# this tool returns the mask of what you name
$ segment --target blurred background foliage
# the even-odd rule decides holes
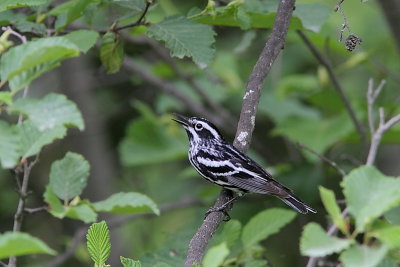
[[[203,180],[189,164],[187,157],[188,139],[180,126],[171,121],[173,112],[196,116],[206,116],[217,124],[229,141],[233,140],[246,81],[267,39],[278,1],[244,1],[245,11],[226,8],[227,1],[215,1],[222,9],[207,9],[207,1],[161,0],[151,5],[146,17],[146,22],[157,23],[172,15],[188,16],[202,25],[217,24],[210,33],[199,42],[211,43],[206,52],[203,44],[188,59],[173,48],[175,58],[171,57],[155,27],[150,24],[120,30],[116,36],[102,36],[114,24],[125,25],[136,21],[145,8],[145,1],[86,0],[82,1],[43,1],[41,5],[8,10],[1,3],[0,25],[10,25],[30,39],[43,37],[50,28],[60,35],[82,29],[92,29],[102,35],[80,37],[78,42],[98,42],[94,47],[78,57],[62,61],[61,66],[42,75],[30,84],[29,97],[39,98],[51,92],[62,93],[77,104],[85,123],[85,130],[70,129],[66,138],[46,147],[41,153],[39,162],[32,171],[28,207],[44,206],[43,194],[48,183],[51,163],[69,151],[81,153],[91,165],[91,172],[81,198],[99,202],[118,192],[138,191],[150,197],[158,206],[186,199],[200,199],[205,205],[167,212],[157,217],[138,219],[111,230],[112,251],[111,263],[118,261],[120,255],[142,260],[143,266],[151,266],[161,259],[167,259],[174,267],[174,258],[183,259],[189,240],[203,219],[204,213],[219,193],[219,188]],[[341,178],[337,171],[312,154],[296,147],[296,141],[304,144],[334,161],[347,172],[365,160],[365,150],[344,106],[334,89],[325,67],[313,56],[296,31],[302,29],[317,48],[329,59],[349,101],[363,125],[367,126],[367,112],[366,95],[368,80],[373,77],[377,83],[382,79],[388,80],[376,104],[385,108],[388,117],[400,112],[400,70],[399,49],[388,23],[379,1],[345,1],[342,6],[352,29],[363,41],[351,54],[337,38],[344,18],[333,10],[337,1],[298,0],[291,27],[284,48],[267,77],[259,107],[250,155],[274,174],[278,181],[293,189],[297,195],[319,211],[316,215],[298,216],[278,234],[253,249],[274,266],[302,266],[307,260],[299,254],[299,241],[302,227],[312,220],[326,226],[327,220],[318,192],[319,184],[334,190],[339,201],[344,197],[339,189]],[[46,212],[25,216],[23,230],[45,241],[52,248],[61,252],[68,247],[75,232],[84,223],[70,219],[58,220]],[[0,232],[11,230],[18,199],[12,171],[0,170]],[[386,175],[398,176],[400,172],[398,161],[400,153],[400,127],[396,126],[385,135],[377,160],[377,166]],[[231,213],[232,218],[244,225],[257,213],[271,207],[287,208],[280,201],[268,196],[250,195],[237,202]],[[89,257],[83,243],[63,266],[91,266]],[[42,266],[51,260],[51,256],[30,256],[20,259],[21,266]],[[198,15],[200,11],[221,14],[216,21],[212,16]],[[119,215],[100,215],[106,220]],[[177,95],[183,94],[188,101],[183,101]]]

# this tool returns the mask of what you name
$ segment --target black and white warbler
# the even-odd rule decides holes
[[[295,210],[304,214],[310,212],[316,213],[316,211],[307,205],[294,195],[290,189],[280,184],[265,170],[253,160],[238,150],[233,146],[224,140],[218,129],[210,122],[204,118],[194,117],[189,118],[175,113],[178,119],[173,119],[184,127],[188,136],[190,145],[188,154],[190,162],[197,171],[207,180],[218,185],[231,190],[237,193],[238,197],[248,192],[253,192],[263,194],[267,194],[276,196]],[[221,211],[233,200],[225,204],[220,208],[216,210],[211,210],[207,213],[215,211]]]

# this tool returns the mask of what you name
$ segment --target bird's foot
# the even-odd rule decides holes
[[[222,212],[224,215],[224,219],[222,220],[226,222],[229,221],[231,219],[230,215],[228,213],[225,209],[227,205],[224,205],[220,207],[211,207],[205,214],[204,221],[207,218],[210,213],[215,212]]]

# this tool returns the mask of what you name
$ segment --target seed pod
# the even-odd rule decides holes
[[[353,51],[358,44],[361,44],[362,40],[362,39],[357,36],[353,34],[350,34],[347,38],[345,44],[347,50],[351,52],[352,51]]]

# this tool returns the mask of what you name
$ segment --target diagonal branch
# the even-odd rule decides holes
[[[301,38],[310,50],[315,57],[327,70],[330,78],[333,84],[334,88],[338,94],[348,113],[361,139],[361,141],[366,148],[367,145],[367,139],[366,130],[358,119],[349,101],[344,93],[344,91],[336,75],[330,62],[312,43],[305,34],[305,33],[299,30],[298,33]]]
[[[249,147],[255,124],[255,117],[264,81],[273,63],[283,47],[295,4],[295,0],[281,0],[277,12],[273,29],[259,58],[253,69],[248,81],[245,94],[243,98],[242,108],[236,134],[234,144],[240,151],[245,152]],[[208,242],[219,226],[223,219],[224,215],[220,212],[214,212],[205,218],[202,224],[189,243],[185,267],[191,267],[195,264],[201,264]],[[233,197],[231,191],[223,189],[214,205],[214,209],[220,207]],[[228,211],[232,208],[232,204],[225,209]]]

